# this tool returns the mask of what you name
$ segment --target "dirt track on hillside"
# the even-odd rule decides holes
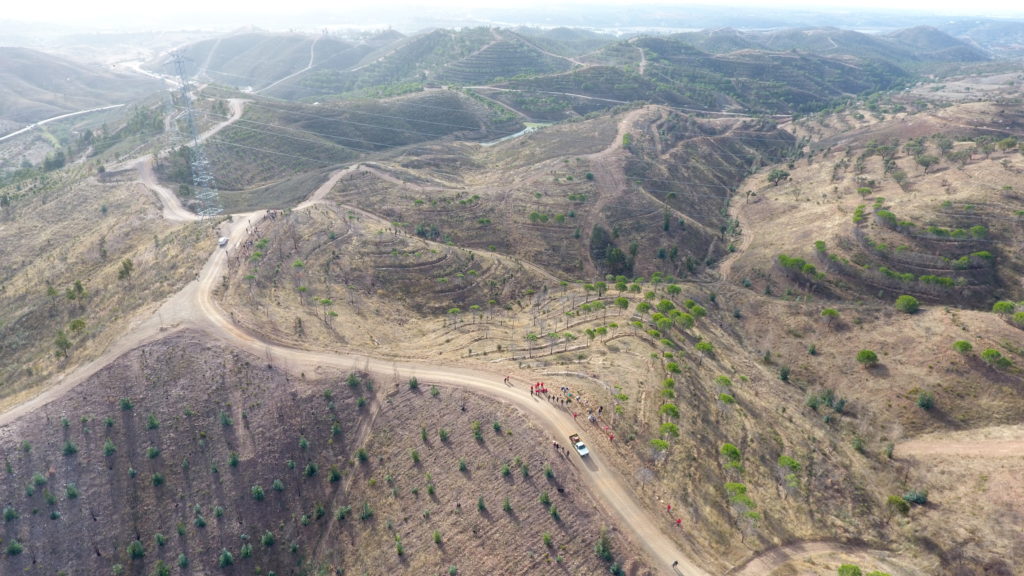
[[[0,427],[60,397],[125,352],[162,337],[170,330],[189,328],[204,330],[212,336],[265,358],[277,366],[296,373],[319,365],[348,369],[356,366],[380,373],[415,376],[423,383],[442,383],[462,387],[511,404],[525,411],[555,439],[564,439],[577,428],[566,413],[528,394],[524,386],[510,387],[503,384],[501,374],[419,362],[401,362],[372,358],[356,353],[343,354],[297,350],[269,344],[236,326],[215,301],[213,292],[226,270],[228,250],[218,249],[210,256],[197,280],[166,301],[157,313],[138,322],[102,356],[64,376],[46,392],[0,415]],[[584,471],[581,475],[591,492],[613,517],[629,530],[632,540],[649,554],[657,570],[665,574],[708,575],[700,566],[705,562],[685,557],[663,530],[664,519],[656,518],[640,505],[629,485],[631,481],[607,465],[601,454],[593,453],[588,460],[574,460]],[[899,444],[897,453],[921,457],[943,454],[989,457],[1019,454],[1024,444],[1024,427],[1014,427],[999,438],[985,437],[981,431],[948,441],[943,437],[926,437]],[[768,573],[797,558],[833,555],[884,561],[886,552],[825,542],[811,542],[779,547],[755,556],[728,573],[745,576]],[[147,160],[140,160],[140,178],[157,193],[165,208],[165,218],[189,222],[197,217],[184,210],[173,193],[161,193]],[[264,212],[233,216],[232,221],[221,225],[221,234],[231,237],[231,247],[246,238],[248,226],[258,223]],[[302,207],[314,205],[345,174],[344,169],[331,176]],[[604,160],[614,153],[619,138],[607,150],[599,154]],[[617,186],[625,183],[602,178],[602,185]],[[637,111],[623,119],[620,130],[634,117]],[[678,572],[670,567],[674,561],[679,561]],[[894,570],[893,574],[910,573]]]

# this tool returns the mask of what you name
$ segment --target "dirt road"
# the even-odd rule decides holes
[[[101,357],[61,377],[58,383],[42,394],[0,415],[0,426],[57,399],[122,354],[161,337],[173,330],[188,328],[203,330],[213,337],[271,360],[278,367],[297,373],[320,365],[348,370],[354,366],[389,375],[415,376],[423,383],[435,383],[461,387],[514,405],[528,414],[556,440],[563,441],[578,428],[568,414],[529,394],[525,387],[518,388],[505,386],[501,374],[421,362],[401,362],[367,357],[357,353],[341,354],[291,349],[267,343],[238,327],[213,298],[214,289],[225,273],[230,249],[217,249],[211,254],[197,280],[169,299],[155,312],[139,321]],[[657,572],[667,575],[708,575],[701,562],[684,555],[665,531],[675,528],[642,507],[630,485],[632,481],[610,467],[598,450],[585,459],[573,458],[582,471],[581,477],[595,498],[649,556]],[[754,557],[729,573],[739,575],[767,574],[795,558],[844,554],[880,560],[886,552],[825,542],[811,542],[776,548]],[[185,211],[174,194],[157,184],[148,161],[139,159],[141,177],[163,202],[169,219],[185,221],[195,219],[194,215]],[[232,238],[228,246],[235,246],[247,236],[246,227],[256,223],[265,213],[236,215],[221,225],[221,234]],[[923,439],[900,445],[899,450],[921,454],[947,446],[942,440]],[[347,172],[343,170],[332,175],[302,207],[311,206]],[[959,451],[974,452],[980,444],[994,445],[992,439],[963,438]],[[1019,430],[1007,450],[1019,450],[1024,428]],[[233,118],[241,115],[241,102],[232,104]],[[894,570],[894,575],[914,572]]]

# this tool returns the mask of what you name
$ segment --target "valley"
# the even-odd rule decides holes
[[[232,66],[220,49],[287,56],[253,83],[279,99],[221,84],[206,86],[195,100],[225,213],[200,220],[188,166],[189,150],[160,128],[180,121],[155,99],[130,107],[124,126],[56,123],[48,138],[92,131],[94,140],[61,150],[84,161],[45,171],[10,166],[3,181],[0,232],[7,253],[2,264],[0,442],[5,460],[2,572],[88,574],[271,573],[834,574],[847,564],[878,574],[1015,574],[1020,557],[1022,361],[1024,219],[1019,74],[969,75],[975,54],[955,43],[935,52],[969,63],[943,80],[921,80],[874,59],[871,90],[842,62],[763,50],[756,34],[741,38],[753,53],[711,50],[714,35],[595,44],[594,38],[473,29],[359,43],[242,36],[193,46],[210,72]],[[592,454],[556,450],[580,432]],[[31,146],[25,133],[4,143],[12,159]],[[842,51],[865,39],[832,33],[828,45]],[[316,66],[321,49],[336,50],[338,67]],[[761,64],[785,76],[784,87],[766,81]],[[411,86],[413,69],[429,70],[423,86]],[[527,122],[544,124],[510,140]]]

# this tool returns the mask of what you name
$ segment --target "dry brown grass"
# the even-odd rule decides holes
[[[0,243],[4,244],[2,305],[0,312],[4,359],[2,397],[23,393],[48,382],[64,369],[98,356],[111,341],[126,331],[139,310],[155,310],[159,303],[192,280],[215,240],[208,224],[181,226],[163,222],[156,199],[128,174],[101,181],[72,173],[62,182],[59,175],[49,177],[54,183],[15,201],[0,225]],[[67,333],[72,343],[69,362],[55,357],[54,340],[58,329]],[[118,270],[126,257],[134,262],[134,271],[128,280],[118,280]],[[70,299],[65,295],[78,281],[85,292]],[[86,323],[84,329],[76,332],[68,324],[79,317]],[[48,286],[54,289],[53,297],[48,296]]]

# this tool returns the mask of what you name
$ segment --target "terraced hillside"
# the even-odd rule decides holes
[[[836,294],[889,295],[911,294],[922,300],[986,309],[999,299],[1021,299],[1018,279],[1024,267],[1017,249],[1022,231],[1019,223],[1021,175],[1014,125],[1024,126],[1012,107],[961,105],[958,110],[940,109],[900,113],[853,136],[849,134],[823,140],[813,148],[820,157],[805,168],[799,166],[775,187],[765,180],[756,193],[784,201],[771,207],[772,212],[782,211],[787,203],[815,201],[818,207],[805,212],[828,222],[815,238],[793,237],[777,252],[810,262],[819,270],[813,276],[792,267],[783,271],[792,281]],[[767,199],[749,195],[746,204],[766,206]],[[977,119],[957,126],[945,123],[951,117]]]
[[[388,100],[362,100],[322,106],[265,101],[249,103],[242,118],[219,133],[207,143],[207,153],[215,167],[218,187],[228,191],[248,191],[275,184],[289,177],[349,162],[364,155],[447,137],[478,139],[495,137],[518,127],[506,116],[499,116],[482,104],[457,92],[446,90],[433,90]],[[191,176],[187,168],[188,149],[182,149],[161,168],[163,176],[175,183],[174,187],[190,183]],[[213,118],[222,119],[228,116],[214,112]],[[250,200],[237,205],[252,205]],[[257,193],[256,198],[267,194]]]
[[[1024,551],[1017,528],[1023,514],[1024,362],[1024,210],[1019,77],[961,75],[903,90],[855,96],[910,77],[890,63],[745,50],[714,56],[673,39],[640,39],[581,56],[488,28],[407,38],[364,59],[366,87],[389,91],[388,98],[297,104],[250,96],[244,114],[206,140],[231,215],[198,222],[152,180],[152,161],[163,163],[167,182],[187,197],[186,149],[164,156],[162,134],[132,149],[105,149],[84,163],[15,175],[0,187],[0,235],[12,257],[1,260],[0,363],[9,412],[0,414],[0,449],[6,457],[2,573],[86,569],[97,573],[164,574],[175,569],[207,573],[423,573],[836,574],[842,563],[897,576],[1011,574]],[[517,42],[537,62],[564,62],[574,69],[465,90],[408,84],[413,63],[472,62]],[[218,87],[200,97],[199,109],[227,115]],[[592,452],[585,460],[559,446],[575,431]],[[518,130],[524,117],[566,120]],[[636,104],[635,90],[673,102]],[[45,394],[21,404],[30,387]]]

